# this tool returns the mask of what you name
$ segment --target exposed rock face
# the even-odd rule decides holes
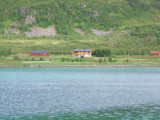
[[[26,35],[31,37],[38,36],[45,36],[56,35],[57,33],[57,29],[56,31],[55,26],[51,26],[53,27],[46,28],[46,29],[38,27],[32,27],[30,32],[25,32]]]
[[[32,24],[36,19],[34,16],[30,15],[31,16],[27,16],[25,19],[25,22],[23,23],[28,24]]]
[[[20,29],[19,31],[16,27],[20,24],[18,23],[20,22],[17,21],[13,22],[9,28],[4,32],[7,34],[20,34]]]
[[[113,33],[114,30],[112,29],[109,31],[101,31],[94,29],[92,29],[92,32],[97,35],[104,35]]]
[[[80,33],[78,34],[84,35],[85,34],[82,30],[78,28],[74,28],[75,32]]]
[[[146,42],[154,42],[158,39],[155,37],[149,36],[151,37],[147,37],[141,40],[143,42],[141,43]]]
[[[9,29],[8,27],[8,31],[7,29],[6,34],[20,34],[20,30],[19,30],[15,28],[10,27]]]
[[[30,11],[32,9],[30,8],[20,8],[19,14],[22,15],[23,15]]]
[[[94,10],[93,13],[94,11],[94,15],[92,16],[97,17],[99,16],[99,15],[98,11]]]
[[[11,26],[11,27],[15,27],[19,25],[20,23],[17,21],[16,21],[12,23]]]
[[[121,31],[121,32],[116,35],[118,36],[127,35],[128,31]]]
[[[86,8],[88,6],[86,4],[82,4],[82,8]]]

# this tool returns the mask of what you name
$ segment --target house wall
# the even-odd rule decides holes
[[[92,52],[84,51],[86,52],[80,51],[77,52],[73,51],[73,57],[79,57],[83,56],[86,57],[91,57],[92,56]]]
[[[47,53],[41,53],[41,56],[49,56],[49,54]]]
[[[47,53],[40,53],[42,54],[38,53],[30,53],[30,56],[49,56],[49,54]]]
[[[159,52],[157,51],[151,51],[151,55],[159,55]]]
[[[159,55],[159,53],[152,53],[152,55]]]
[[[30,56],[40,56],[40,54],[38,53],[30,53]]]

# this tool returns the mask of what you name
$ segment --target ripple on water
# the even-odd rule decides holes
[[[52,119],[56,120],[65,119],[74,120],[76,119],[105,120],[110,118],[120,120],[125,120],[133,118],[137,120],[143,120],[151,119],[155,120],[160,119],[159,115],[160,109],[160,95],[159,97],[160,89],[160,69],[158,68],[114,68],[47,68],[36,68],[32,69],[28,68],[14,69],[0,69],[0,119],[12,119],[37,120],[41,119],[52,120]]]
[[[160,113],[160,106],[145,106],[141,105],[143,106],[139,106],[139,108],[135,107],[119,108],[111,108],[106,110],[98,111],[87,112],[75,113],[58,113],[54,115],[49,114],[41,115],[31,115],[23,116],[23,115],[16,117],[18,116],[0,116],[0,119],[6,119],[23,120],[37,120],[41,119],[50,120],[74,120],[78,119],[83,120],[105,120],[109,119],[118,120],[129,120],[135,118],[133,119],[140,120],[148,120],[152,119],[155,120],[159,120],[160,118],[159,111]]]

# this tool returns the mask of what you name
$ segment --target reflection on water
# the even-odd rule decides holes
[[[77,113],[65,113],[53,114],[49,114],[31,115],[23,115],[15,116],[17,115],[4,116],[0,116],[0,119],[4,119],[9,120],[9,119],[28,120],[77,120],[75,119],[80,120],[133,120],[159,120],[160,118],[159,111],[160,113],[160,106],[138,106],[140,107],[135,107],[117,108],[111,108],[106,110],[100,111],[92,111]]]
[[[159,113],[160,111],[160,95],[159,97],[160,89],[160,68],[0,68],[0,119],[55,119],[53,120],[60,119],[74,119],[100,119],[104,120],[109,119],[125,120],[130,119],[142,120],[153,119],[160,119]]]

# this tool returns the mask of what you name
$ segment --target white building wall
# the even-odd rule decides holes
[[[87,57],[92,57],[92,55],[72,55],[72,57],[84,57],[82,56]]]

